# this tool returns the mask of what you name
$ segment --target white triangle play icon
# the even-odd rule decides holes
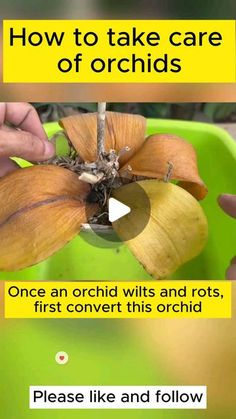
[[[117,220],[131,212],[131,208],[119,201],[114,198],[110,198],[108,202],[108,206],[109,220],[111,222],[113,222]]]

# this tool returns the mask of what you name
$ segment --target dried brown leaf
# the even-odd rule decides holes
[[[179,137],[173,135],[163,134],[156,134],[148,137],[142,147],[138,151],[127,163],[121,170],[121,174],[127,172],[129,167],[129,173],[135,175],[153,178],[164,179],[168,171],[168,163],[170,162],[173,166],[170,178],[182,181],[178,184],[185,189],[198,199],[203,199],[207,193],[207,189],[198,173],[197,159],[195,150],[191,144]]]
[[[83,182],[79,181],[77,175],[65,169],[54,166],[35,166],[14,172],[0,180],[0,200],[5,204],[0,207],[0,239],[1,243],[0,264],[0,271],[18,270],[37,263],[45,259],[61,248],[79,232],[81,224],[87,221],[87,217],[96,211],[96,205],[87,204],[86,199],[90,191],[90,186]]]
[[[130,151],[123,154],[119,159],[121,166],[126,163],[141,146],[145,139],[146,119],[139,115],[134,115],[122,113],[110,112],[106,112],[105,141],[105,151],[110,151],[111,148],[118,152],[127,146],[130,147]],[[87,162],[92,162],[97,160],[97,113],[87,113],[74,115],[61,119],[60,124],[66,132],[70,140],[82,159]]]

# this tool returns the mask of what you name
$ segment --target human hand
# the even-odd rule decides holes
[[[0,103],[0,177],[5,175],[10,172],[16,170],[19,166],[9,158],[12,157],[19,157],[29,161],[43,161],[53,157],[55,152],[54,145],[47,140],[47,137],[36,111],[29,103],[13,103]],[[6,123],[10,123],[12,127],[7,126]]]
[[[229,215],[234,218],[236,218],[236,195],[225,194],[218,196],[218,202],[223,211]],[[232,280],[236,280],[236,255],[231,261],[229,268],[227,270],[226,275],[227,279]]]

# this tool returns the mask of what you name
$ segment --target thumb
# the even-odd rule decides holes
[[[43,161],[53,157],[55,153],[55,149],[53,144],[46,140],[43,140],[34,135],[26,131],[14,130],[5,131],[0,129],[0,157],[19,157],[31,161]]]
[[[233,218],[236,218],[236,195],[227,194],[223,194],[218,197],[218,202],[223,211]]]
[[[227,279],[232,280],[236,280],[236,257],[234,257],[231,261],[231,263],[227,270],[226,275]]]

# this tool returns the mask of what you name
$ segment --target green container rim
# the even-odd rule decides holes
[[[202,132],[217,135],[215,136],[219,137],[226,147],[234,157],[236,160],[236,142],[233,138],[225,129],[218,126],[213,123],[205,123],[193,121],[161,119],[156,119],[147,119],[147,130],[151,128],[156,128],[157,122],[160,128],[164,126],[166,130],[166,125],[170,125],[171,129],[175,129],[183,128],[200,133]]]

